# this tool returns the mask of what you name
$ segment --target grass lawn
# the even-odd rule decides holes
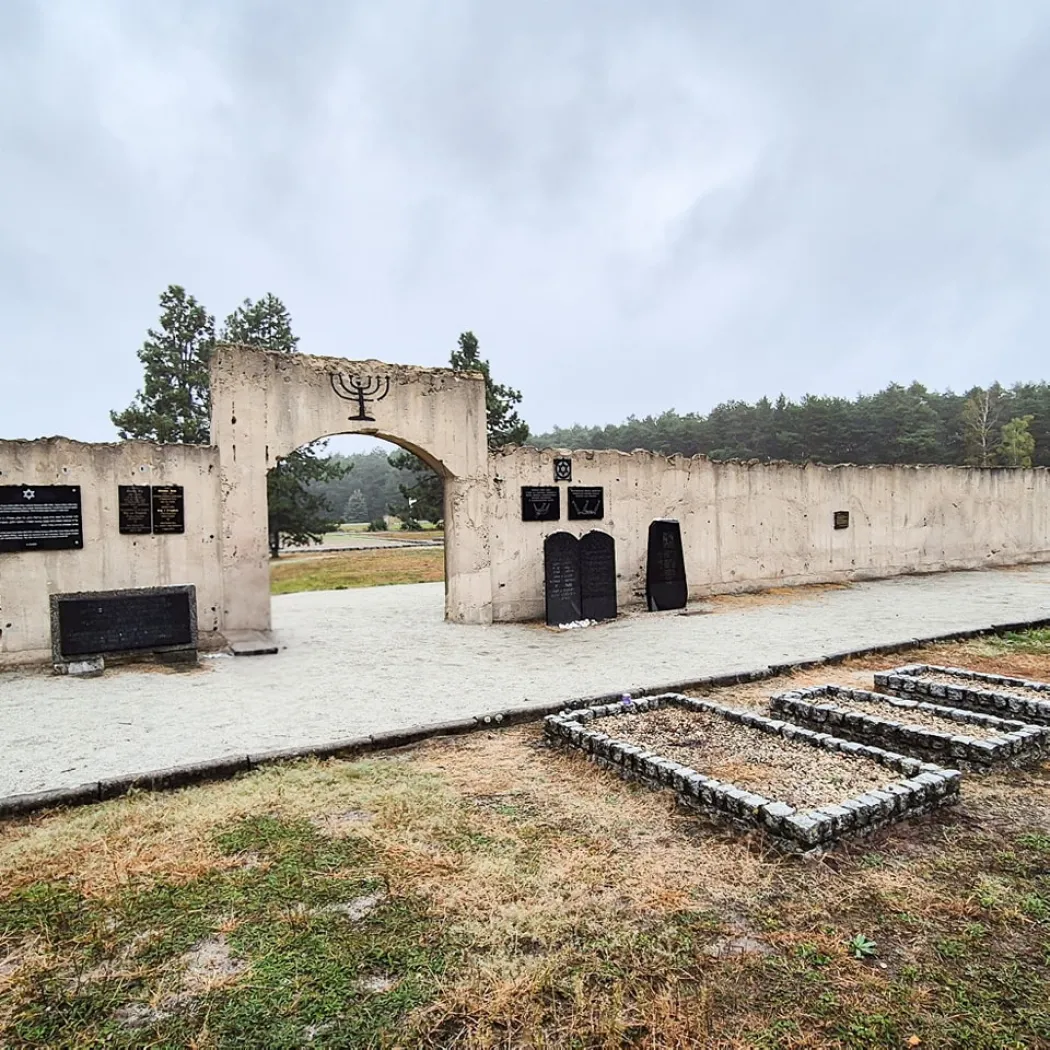
[[[758,837],[745,838],[677,810],[668,795],[627,784],[572,754],[545,748],[536,724],[445,739],[355,762],[302,762],[252,773],[230,782],[23,819],[0,826],[0,1045],[7,1047],[486,1047],[1026,1048],[1050,1045],[1050,766],[967,778],[961,806],[806,860],[780,855]],[[827,670],[829,680],[855,680],[868,669],[919,660],[1050,677],[1050,632],[1038,636],[937,647]]]
[[[271,562],[271,592],[276,595],[304,591],[331,590],[392,584],[438,582],[444,580],[444,550],[440,547],[425,547],[294,554],[284,555]]]

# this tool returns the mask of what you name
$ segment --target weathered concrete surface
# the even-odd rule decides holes
[[[81,443],[61,437],[29,441],[0,440],[0,484],[77,485],[81,490],[84,548],[77,550],[10,552],[0,554],[0,666],[51,660],[50,594],[191,584],[196,586],[198,623],[202,647],[208,648],[221,628],[222,582],[220,555],[220,499],[218,450],[210,446],[162,445],[139,441],[104,444]],[[120,535],[118,525],[118,485],[182,485],[185,498],[185,534]]]
[[[472,373],[222,346],[212,359],[212,447],[158,445],[142,442],[93,446],[56,438],[30,442],[0,441],[0,484],[81,484],[84,510],[84,550],[0,554],[0,666],[48,659],[48,594],[195,583],[203,646],[216,632],[268,631],[271,621],[266,472],[282,457],[313,440],[340,433],[363,433],[391,440],[427,460],[445,479],[445,618],[460,624],[541,619],[544,609],[543,542],[561,529],[579,535],[595,527],[615,538],[618,602],[624,608],[644,592],[647,531],[653,518],[672,517],[681,521],[690,597],[819,582],[885,578],[903,574],[1050,562],[1050,471],[937,467],[867,467],[713,462],[645,452],[572,451],[573,485],[603,487],[605,516],[598,522],[569,521],[565,492],[561,522],[521,521],[521,486],[552,484],[555,450],[509,449],[488,453],[483,376]],[[117,531],[116,484],[150,481],[184,485],[187,526],[186,536],[125,537]],[[849,511],[849,528],[833,529],[836,511]],[[354,383],[367,384],[360,401],[353,396]]]
[[[221,346],[211,362],[212,442],[218,446],[222,480],[224,627],[233,630],[269,630],[271,616],[267,532],[267,472],[279,458],[316,439],[343,433],[361,433],[389,440],[415,453],[445,478],[446,580],[446,616],[460,622],[484,623],[491,621],[491,586],[487,545],[487,515],[484,500],[488,470],[484,380],[480,374],[295,354],[270,353],[243,347]],[[355,382],[372,392],[365,401],[348,398]]]
[[[842,650],[1050,615],[1050,566],[1022,569],[907,577],[821,592],[800,591],[794,600],[752,604],[704,615],[634,613],[599,627],[562,632],[520,623],[477,628],[442,621],[442,585],[420,585],[290,595],[274,599],[275,628],[282,650],[276,657],[207,659],[202,670],[186,673],[128,668],[83,682],[23,671],[0,674],[0,795],[16,794],[241,753],[310,744],[466,716],[526,702],[540,703],[815,657]]]
[[[596,527],[615,538],[619,604],[623,605],[644,595],[647,532],[653,518],[668,517],[680,519],[690,597],[798,584],[881,578],[904,574],[1050,561],[1050,470],[893,466],[862,467],[725,462],[644,452],[588,451],[565,452],[514,449],[491,456],[492,491],[488,500],[493,616],[499,622],[543,617],[543,540],[560,529],[578,536]],[[563,484],[561,522],[521,523],[520,486],[551,483],[555,455],[572,455],[574,485],[604,487],[605,518],[600,521],[568,521]],[[850,511],[849,528],[833,529],[833,513]]]

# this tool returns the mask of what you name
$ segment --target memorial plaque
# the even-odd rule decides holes
[[[560,490],[554,486],[521,486],[522,521],[556,521],[560,519]]]
[[[850,523],[850,516],[848,511],[837,511],[833,513],[833,525],[836,530],[848,528]]]
[[[565,457],[556,457],[553,461],[554,480],[557,482],[568,482],[572,480],[572,462],[571,458]]]
[[[582,619],[581,585],[579,541],[569,533],[558,532],[546,537],[544,544],[545,582],[545,606],[546,624],[553,626],[574,622]]]
[[[0,489],[0,553],[39,550],[82,549],[83,537],[81,506],[81,490],[78,486],[18,485],[2,485]]]
[[[678,521],[673,519],[657,519],[650,523],[648,539],[647,576],[647,600],[649,611],[684,608],[687,602],[687,586],[680,526]]]
[[[185,532],[184,493],[182,485],[152,486],[152,506],[153,532],[159,534],[181,534]]]
[[[118,485],[118,513],[119,533],[124,534],[148,534],[152,532],[152,506],[151,487],[147,485]]]
[[[197,646],[197,619],[195,586],[181,586],[51,595],[52,652],[55,663],[94,656],[144,652],[195,651]]]
[[[569,487],[568,492],[568,520],[600,520],[604,517],[603,494],[603,487]]]
[[[581,588],[581,607],[583,619],[598,620],[615,619],[617,615],[617,597],[615,555],[615,544],[612,536],[600,531],[591,531],[581,538],[579,545]]]

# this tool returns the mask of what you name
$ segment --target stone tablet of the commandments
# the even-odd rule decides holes
[[[615,545],[612,535],[595,530],[582,537],[579,544],[581,585],[582,617],[588,620],[603,620],[614,619],[617,613]]]
[[[545,611],[547,624],[553,626],[574,622],[582,619],[582,604],[579,541],[567,532],[556,532],[546,537],[544,545],[545,581]]]

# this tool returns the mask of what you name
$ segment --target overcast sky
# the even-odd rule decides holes
[[[661,0],[386,0],[362,4],[338,0],[0,0],[0,437],[113,438],[107,410],[127,406],[142,378],[136,354],[168,283],[181,283],[220,319],[242,299],[274,292],[290,307],[303,352],[443,365],[461,330],[474,330],[497,378],[524,391],[523,414],[537,432],[555,424],[604,423],[666,409],[706,411],[723,399],[814,392],[850,395],[915,378],[937,388],[1044,378],[1050,300],[1050,5],[1043,0],[830,0],[826,2]]]

